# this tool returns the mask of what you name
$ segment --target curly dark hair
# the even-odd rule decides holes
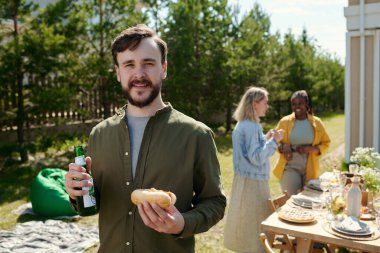
[[[299,90],[295,92],[294,92],[292,96],[291,97],[291,102],[294,98],[298,97],[299,98],[303,98],[306,102],[308,109],[307,107],[307,112],[312,115],[314,114],[312,106],[312,103],[310,98],[305,90]]]

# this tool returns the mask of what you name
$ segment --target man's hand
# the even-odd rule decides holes
[[[180,234],[183,229],[185,224],[184,219],[182,215],[175,206],[171,206],[165,209],[161,208],[156,204],[151,204],[147,202],[138,205],[138,210],[141,217],[145,225],[157,231],[162,233],[173,234]]]
[[[79,190],[83,187],[92,187],[92,182],[88,179],[91,179],[91,177],[88,173],[90,173],[91,169],[91,159],[90,157],[86,157],[87,173],[86,173],[86,169],[74,163],[70,163],[69,166],[69,170],[67,174],[66,172],[65,179],[65,183],[66,191],[70,197],[70,198],[75,200],[77,196],[81,196],[85,195],[87,191]],[[77,179],[79,180],[74,180]],[[82,180],[84,181],[79,181]]]

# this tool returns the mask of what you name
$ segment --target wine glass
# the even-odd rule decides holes
[[[326,193],[328,190],[330,186],[330,179],[326,178],[320,178],[320,187],[323,192],[323,194],[322,195],[325,200],[326,198]]]

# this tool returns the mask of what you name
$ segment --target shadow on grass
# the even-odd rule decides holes
[[[33,181],[41,170],[45,168],[66,168],[68,164],[67,160],[57,157],[53,159],[55,161],[32,161],[23,164],[16,160],[8,159],[0,170],[0,205],[18,200],[22,200],[29,201],[30,188]]]
[[[17,223],[22,223],[32,221],[45,221],[49,218],[46,218],[34,215],[28,214],[23,214],[25,215],[20,215],[17,219]]]
[[[22,199],[25,200],[29,198],[30,186],[32,181],[39,172],[40,168],[35,168],[28,165],[22,164],[15,162],[10,165],[6,166],[3,170],[0,171],[0,189],[1,187],[0,196],[0,205],[7,202],[11,202]]]
[[[46,217],[45,217],[37,215],[27,214],[22,214],[24,215],[20,215],[17,219],[17,223],[22,223],[32,221],[44,221],[53,219],[57,219],[58,218]],[[71,222],[75,222],[79,219],[77,218],[59,218],[59,220],[70,223]]]

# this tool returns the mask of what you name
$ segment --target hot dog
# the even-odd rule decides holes
[[[132,202],[136,205],[140,204],[144,202],[155,203],[159,205],[159,206],[163,208],[167,208],[172,205],[174,205],[176,201],[176,197],[175,194],[169,191],[156,190],[155,188],[150,188],[152,189],[137,189],[132,192],[131,197]]]

